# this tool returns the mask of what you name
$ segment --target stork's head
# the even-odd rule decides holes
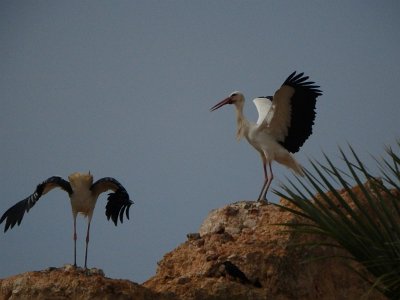
[[[228,97],[218,103],[209,110],[212,111],[213,111],[227,104],[233,104],[238,107],[243,105],[244,101],[244,95],[240,92],[236,91],[232,93]]]

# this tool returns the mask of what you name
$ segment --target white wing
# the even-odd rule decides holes
[[[260,125],[259,128],[263,130],[266,129],[270,135],[274,136],[277,141],[283,141],[287,135],[291,120],[291,98],[295,92],[294,88],[287,85],[284,85],[276,91],[273,97],[272,107],[273,107],[272,113],[268,114],[267,118],[264,119]]]
[[[308,137],[311,135],[315,117],[315,110],[316,98],[322,95],[322,91],[320,91],[313,81],[307,81],[308,77],[301,73],[297,74],[294,71],[285,81],[281,87],[276,92],[272,99],[272,106],[265,116],[265,109],[264,110],[264,119],[259,120],[260,124],[258,125],[257,130],[264,131],[271,136],[290,152],[294,153],[298,151]]]
[[[269,124],[269,128],[270,134],[274,136],[279,141],[283,141],[287,135],[291,120],[291,97],[295,94],[295,89],[287,85],[284,85],[276,91],[273,98],[274,110],[274,114],[272,119]]]
[[[257,125],[260,125],[264,120],[269,124],[273,115],[273,112],[272,101],[267,98],[255,98],[253,101],[256,107],[258,112],[259,117],[258,115]]]

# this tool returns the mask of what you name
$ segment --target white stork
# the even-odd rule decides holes
[[[307,81],[309,77],[301,73],[297,74],[294,71],[284,82],[280,88],[275,92],[274,96],[259,97],[252,100],[256,106],[259,116],[256,124],[250,122],[244,117],[243,110],[245,98],[243,94],[237,91],[233,92],[226,98],[211,108],[210,110],[213,111],[227,104],[234,104],[236,109],[237,123],[237,139],[239,140],[243,137],[259,152],[262,160],[265,180],[257,201],[267,201],[266,196],[269,187],[273,179],[273,174],[271,164],[274,160],[286,166],[291,169],[300,176],[304,176],[302,168],[291,153],[297,152],[307,139],[311,135],[315,117],[315,110],[316,98],[322,94],[315,82]],[[267,171],[267,164],[269,167],[269,175]]]
[[[87,267],[87,259],[90,225],[96,202],[100,194],[109,190],[114,192],[109,194],[105,213],[108,220],[111,218],[115,225],[117,225],[118,217],[123,223],[123,217],[125,210],[127,219],[129,219],[129,209],[133,202],[129,199],[129,195],[125,189],[116,179],[109,177],[102,178],[93,183],[93,177],[90,173],[74,173],[68,176],[69,182],[58,176],[54,176],[47,179],[38,185],[34,193],[23,200],[17,203],[6,211],[2,216],[0,220],[0,224],[5,221],[5,233],[9,228],[13,228],[17,223],[19,226],[23,218],[24,214],[30,210],[42,196],[55,188],[60,188],[68,193],[70,200],[72,209],[74,233],[73,232],[74,248],[74,265],[76,268],[76,242],[77,238],[76,229],[76,219],[79,212],[88,218],[88,222],[86,239],[85,260],[85,270]]]

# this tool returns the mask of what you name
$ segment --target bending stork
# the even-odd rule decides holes
[[[259,97],[252,100],[256,106],[259,116],[256,124],[250,122],[244,117],[243,112],[244,103],[245,99],[243,94],[237,91],[211,108],[210,110],[213,111],[227,104],[232,104],[236,107],[237,125],[237,139],[240,140],[243,136],[259,153],[262,160],[265,180],[257,201],[267,201],[266,196],[269,187],[273,179],[273,174],[271,164],[274,160],[281,164],[285,165],[299,175],[305,176],[300,165],[291,154],[297,152],[307,139],[311,135],[315,117],[315,110],[316,98],[323,94],[312,81],[307,81],[309,77],[304,75],[304,73],[297,74],[294,71],[284,82],[282,86],[275,92],[274,96]],[[269,169],[269,175],[267,171],[267,164]]]
[[[109,177],[102,178],[93,183],[93,177],[89,172],[88,174],[74,173],[69,176],[69,182],[57,176],[50,177],[37,186],[35,192],[23,200],[17,203],[6,211],[0,219],[0,224],[5,221],[5,233],[9,228],[13,228],[17,223],[19,226],[23,218],[24,214],[30,210],[42,196],[55,188],[60,188],[68,193],[71,203],[73,218],[74,259],[74,265],[76,268],[76,242],[77,238],[76,229],[76,219],[79,212],[88,218],[88,222],[86,239],[85,260],[84,268],[87,269],[87,258],[89,238],[90,226],[91,221],[96,202],[100,194],[109,190],[114,192],[109,194],[105,215],[109,221],[110,217],[116,226],[119,217],[121,224],[123,221],[123,217],[125,210],[127,219],[129,219],[129,209],[133,202],[129,199],[129,195],[125,189],[116,179]]]

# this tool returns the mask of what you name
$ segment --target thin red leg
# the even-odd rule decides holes
[[[89,238],[90,226],[91,220],[89,220],[88,223],[87,231],[86,240],[85,258],[85,261],[84,268],[87,269],[87,258],[88,250]]]
[[[266,197],[266,195],[270,186],[271,183],[274,177],[273,175],[271,163],[270,161],[269,163],[270,177],[268,179],[266,185],[265,190],[263,194],[263,200],[267,201],[268,204],[268,201]]]
[[[263,185],[260,193],[258,197],[258,201],[263,201],[264,199],[262,198],[263,194],[263,192],[268,182],[268,175],[266,167],[266,163],[263,161],[264,180],[264,184]]]
[[[74,216],[74,224],[73,222],[74,228],[73,238],[74,242],[74,267],[76,267],[77,266],[76,261],[76,243],[77,239],[76,226],[76,216]]]

